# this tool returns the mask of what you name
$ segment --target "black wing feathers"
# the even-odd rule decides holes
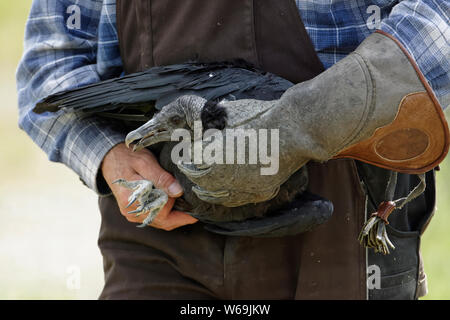
[[[54,94],[39,102],[33,111],[37,113],[42,113],[47,111],[54,112],[62,109],[67,112],[81,111],[93,113],[106,112],[116,112],[120,108],[120,113],[135,114],[150,114],[166,105],[182,95],[191,94],[197,95],[209,100],[257,98],[263,100],[271,100],[279,98],[283,92],[293,84],[286,80],[269,73],[258,70],[244,61],[237,60],[232,62],[198,63],[188,63],[166,66],[154,67],[145,71],[99,82],[75,89]]]

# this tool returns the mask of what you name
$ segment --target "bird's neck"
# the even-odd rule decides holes
[[[216,129],[221,130],[225,128],[227,123],[227,117],[228,117],[226,109],[219,103],[211,101],[207,101],[204,105],[195,105],[191,104],[188,108],[184,108],[183,112],[184,112],[187,124],[191,129],[194,129],[195,125],[201,124],[202,130],[203,131],[210,129]]]
[[[201,120],[201,110],[197,110],[197,108],[193,109],[187,110],[185,112],[187,125],[192,129],[194,129],[195,124],[198,120],[199,123]],[[203,126],[203,123],[202,124]]]

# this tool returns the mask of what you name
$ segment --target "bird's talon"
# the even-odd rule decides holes
[[[127,212],[129,214],[135,214],[135,217],[138,217],[144,213],[143,207],[142,206],[140,207],[135,210]]]
[[[127,181],[123,179],[119,179],[115,180],[111,183],[114,184],[118,184],[122,186],[126,187],[127,183]]]
[[[129,202],[126,207],[127,208],[129,208],[137,199],[137,197],[133,197],[132,199],[129,198],[128,200]]]
[[[149,215],[145,218],[142,224],[143,225],[150,225],[153,221],[157,214],[160,210],[155,210],[151,211]]]
[[[134,210],[127,212],[129,214],[135,214],[135,217],[138,217],[144,214],[150,212],[140,227],[145,226],[151,223],[156,216],[159,211],[164,207],[168,200],[168,195],[162,190],[154,188],[153,183],[147,180],[127,181],[124,179],[119,179],[113,182],[118,184],[128,189],[134,190],[128,199],[129,203],[127,204],[126,208],[128,208],[137,201],[139,202],[139,206]]]

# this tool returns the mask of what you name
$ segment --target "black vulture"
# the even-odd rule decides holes
[[[307,170],[304,166],[292,175],[269,196],[270,200],[240,205],[225,206],[208,195],[202,194],[190,180],[185,177],[182,170],[190,170],[172,162],[171,152],[176,143],[170,141],[170,134],[173,129],[183,127],[188,119],[182,114],[175,114],[175,118],[168,116],[169,108],[162,108],[169,105],[173,106],[181,99],[189,99],[190,95],[200,96],[208,101],[191,120],[200,120],[204,129],[223,129],[226,123],[236,118],[236,114],[230,115],[220,107],[220,101],[224,100],[255,99],[269,101],[277,99],[294,84],[276,75],[258,69],[242,60],[226,62],[203,63],[191,62],[167,66],[157,66],[144,71],[96,83],[79,88],[54,94],[44,99],[37,104],[33,111],[37,113],[50,112],[77,112],[112,118],[121,122],[131,131],[127,137],[127,145],[132,144],[135,150],[152,145],[152,151],[158,152],[161,165],[175,176],[185,191],[182,197],[177,199],[175,205],[176,209],[185,211],[204,222],[208,230],[218,233],[233,235],[268,237],[296,234],[307,231],[327,221],[332,213],[333,207],[330,201],[307,191],[308,179]],[[133,213],[151,212],[143,225],[149,224],[164,202],[164,196],[148,182],[130,182],[122,180],[116,182],[134,191],[132,201],[137,199],[141,204],[138,211]],[[159,118],[159,129],[149,128],[147,121]],[[255,106],[249,106],[250,110],[245,111],[257,115],[264,111]],[[161,123],[165,129],[161,131]],[[161,110],[167,110],[166,115]]]

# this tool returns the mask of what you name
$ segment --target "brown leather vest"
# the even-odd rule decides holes
[[[153,66],[171,64],[194,60],[205,62],[241,58],[251,62],[263,69],[281,76],[295,83],[310,79],[323,71],[323,67],[306,32],[294,0],[244,0],[236,1],[218,0],[210,1],[188,0],[179,1],[157,0],[117,0],[117,21],[121,54],[125,71],[129,73],[140,71]],[[299,277],[296,294],[296,299],[367,299],[366,277],[367,253],[357,240],[358,235],[365,220],[367,199],[355,161],[342,159],[322,164],[312,163],[308,165],[311,192],[324,196],[332,201],[335,209],[332,218],[322,226],[301,236]],[[370,254],[377,265],[382,265],[382,275],[389,276],[389,266],[395,264],[396,255],[387,259]],[[416,242],[407,245],[413,250],[412,255],[418,258]],[[418,262],[414,261],[408,263],[414,266],[416,280]],[[413,297],[416,290],[414,286],[412,290]],[[369,168],[364,165],[361,170]],[[400,273],[405,270],[396,270]]]

